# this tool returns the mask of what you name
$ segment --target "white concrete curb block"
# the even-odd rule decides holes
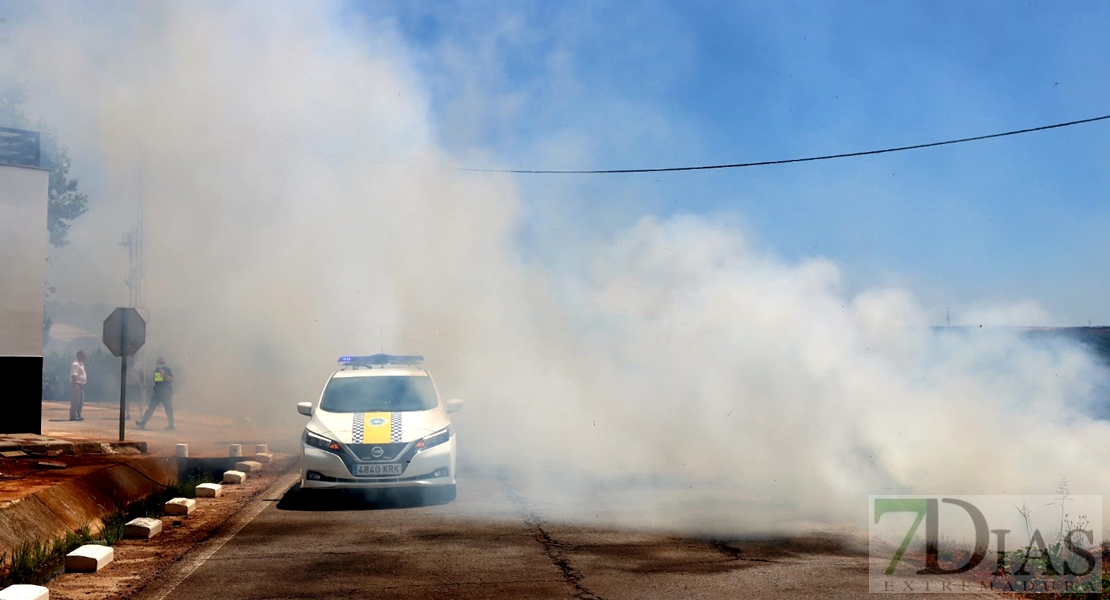
[[[188,444],[180,443],[175,445],[175,456],[180,457],[188,457]]]
[[[255,455],[265,454],[269,453],[268,444],[255,444]]]
[[[194,499],[184,498],[175,498],[165,503],[164,508],[165,514],[170,515],[184,515],[186,516],[192,513],[196,507],[196,502]]]
[[[0,600],[49,600],[49,590],[45,587],[23,584],[17,584],[8,587],[0,591]]]
[[[65,567],[67,572],[96,572],[114,560],[114,552],[112,548],[106,546],[90,544],[78,548],[66,556]]]
[[[272,462],[273,455],[270,453],[259,453],[254,456],[254,460],[260,463],[267,464]]]
[[[220,484],[212,483],[205,483],[203,484],[199,484],[196,488],[196,497],[211,498],[215,498],[221,496],[222,492],[222,487]]]
[[[244,483],[247,477],[245,472],[233,470],[229,470],[224,473],[223,478],[223,483],[228,484],[239,484]]]
[[[242,457],[242,451],[241,444],[229,444],[229,457]]]
[[[236,463],[235,468],[236,471],[241,471],[246,473],[250,473],[260,471],[262,468],[262,464],[257,461],[242,461]]]
[[[148,518],[135,518],[124,525],[124,537],[128,539],[149,539],[162,532],[162,523],[160,519]]]

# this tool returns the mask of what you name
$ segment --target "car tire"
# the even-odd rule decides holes
[[[444,488],[441,493],[441,502],[446,503],[456,500],[457,496],[457,488],[455,484],[453,484]]]
[[[451,502],[455,500],[457,495],[456,485],[449,486],[438,486],[430,489],[426,489],[422,495],[424,503],[429,504],[443,504]]]
[[[307,489],[298,485],[287,493],[287,499],[288,505],[297,509],[305,509],[310,508],[319,504],[318,500],[320,497],[320,490],[312,489]]]

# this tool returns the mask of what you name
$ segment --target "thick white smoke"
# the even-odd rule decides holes
[[[1101,493],[1110,479],[1103,461],[1110,427],[1087,416],[1103,373],[1090,356],[1067,344],[1035,345],[1007,333],[935,333],[911,293],[896,288],[849,292],[835,263],[819,257],[790,263],[748,243],[739,229],[706,217],[645,218],[601,245],[565,249],[588,260],[578,270],[554,270],[522,256],[516,242],[522,207],[512,178],[452,172],[466,157],[449,156],[437,146],[438,124],[406,50],[385,25],[356,26],[340,21],[338,8],[317,3],[61,5],[52,2],[9,21],[0,61],[0,78],[26,84],[37,114],[57,122],[92,187],[94,218],[77,226],[94,228],[60,259],[90,266],[66,282],[71,297],[101,297],[118,282],[105,265],[138,194],[146,198],[151,333],[182,374],[180,406],[287,422],[294,435],[298,421],[290,406],[317,394],[337,355],[378,349],[425,353],[444,393],[469,400],[459,422],[465,463],[512,467],[522,481],[556,480],[561,505],[585,509],[605,490],[647,481],[659,494],[630,499],[624,522],[681,528],[773,529],[792,521],[862,521],[868,494],[909,492],[966,493],[1050,493],[1065,475],[1076,493]],[[1041,314],[1019,303],[1017,315]]]

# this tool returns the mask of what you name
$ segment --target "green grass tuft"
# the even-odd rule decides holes
[[[139,517],[161,517],[164,502],[175,497],[194,498],[197,485],[216,481],[211,474],[196,469],[187,475],[183,481],[175,481],[160,492],[130,504],[125,508],[121,507],[103,519],[103,525],[95,536],[87,523],[75,531],[44,542],[39,540],[20,546],[11,553],[0,553],[0,589],[16,584],[43,585],[62,571],[66,554],[82,545],[94,542],[111,546],[122,540],[125,524],[132,519]]]

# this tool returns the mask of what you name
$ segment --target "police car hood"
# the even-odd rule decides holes
[[[445,409],[441,406],[429,410],[421,411],[387,412],[334,413],[321,410],[316,411],[308,426],[309,430],[347,444],[364,444],[403,443],[414,441],[447,427],[449,423]]]

